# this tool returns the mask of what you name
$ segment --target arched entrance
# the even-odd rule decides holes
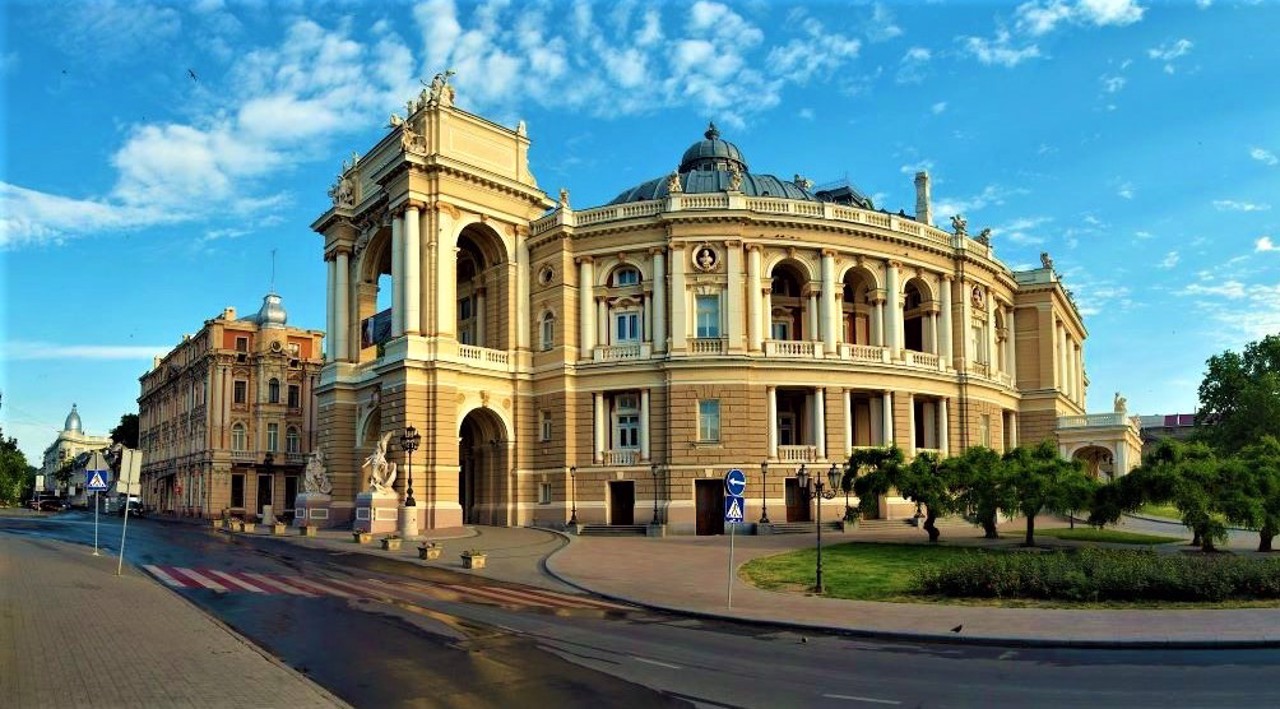
[[[1094,445],[1089,445],[1076,450],[1072,455],[1072,459],[1081,461],[1084,465],[1085,471],[1093,480],[1109,481],[1114,479],[1114,470],[1113,455],[1111,451],[1105,447]]]
[[[513,522],[511,503],[513,496],[510,469],[510,442],[504,422],[492,411],[482,408],[469,412],[462,420],[459,433],[459,466],[458,493],[464,524],[510,526]]]

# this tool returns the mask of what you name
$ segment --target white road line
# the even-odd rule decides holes
[[[218,570],[208,569],[208,573],[248,591],[255,593],[263,594],[268,593],[263,589],[255,586],[229,573]]]
[[[163,582],[172,587],[179,588],[183,588],[184,584],[171,576],[155,565],[144,565],[144,569]]]
[[[329,585],[312,580],[302,578],[288,577],[288,581],[300,587],[314,589],[326,595],[331,595],[346,598],[354,598],[355,595],[340,589],[335,586]]]
[[[178,567],[173,570],[179,574],[191,579],[202,586],[213,590],[226,592],[228,588],[220,584],[192,569],[182,567]]]
[[[315,595],[294,587],[261,574],[249,572],[245,572],[245,576],[271,588],[284,591],[289,594],[307,597],[315,597]]]
[[[525,588],[520,592],[534,596],[551,599],[577,607],[587,606],[611,610],[634,610],[627,607],[586,597],[563,594],[545,590],[532,588]]]
[[[893,705],[900,705],[902,702],[894,700],[889,700],[865,697],[849,695],[831,694],[822,694],[824,698],[838,699],[878,704]]]
[[[547,607],[557,607],[565,604],[525,596],[492,587],[477,587],[450,585],[448,587],[465,596],[474,595],[505,603],[514,603]]]
[[[644,658],[636,656],[631,656],[632,659],[638,662],[659,666],[670,669],[677,670],[683,669],[679,666],[659,661]]]

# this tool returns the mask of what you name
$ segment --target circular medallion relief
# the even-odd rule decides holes
[[[703,243],[694,250],[693,255],[693,265],[695,269],[704,272],[711,272],[715,270],[718,264],[718,255],[713,247],[709,244]]]

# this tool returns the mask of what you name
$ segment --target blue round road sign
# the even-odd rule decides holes
[[[742,470],[734,468],[728,471],[724,479],[726,492],[730,495],[735,496],[741,496],[745,490],[746,484],[746,477]]]

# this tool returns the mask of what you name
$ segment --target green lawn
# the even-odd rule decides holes
[[[1181,520],[1182,515],[1178,509],[1172,505],[1148,503],[1144,505],[1139,509],[1139,513],[1144,515],[1169,519],[1174,520]]]
[[[1037,537],[1043,536],[1064,540],[1091,542],[1100,542],[1142,545],[1163,544],[1184,541],[1177,537],[1141,534],[1109,529],[1101,529],[1085,526],[1078,526],[1074,529],[1063,528],[1037,529],[1035,533]]]
[[[830,597],[860,600],[919,600],[910,596],[913,570],[921,565],[936,562],[955,554],[975,553],[973,549],[941,546],[847,543],[823,548],[825,594]],[[816,551],[812,548],[754,560],[743,566],[741,573],[751,583],[766,590],[801,591],[813,589]]]

